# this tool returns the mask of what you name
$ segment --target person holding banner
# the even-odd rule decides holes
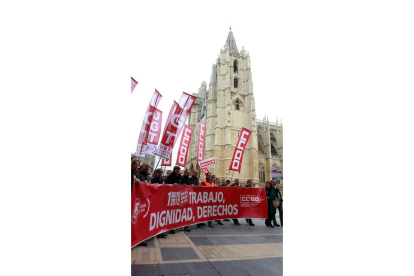
[[[138,178],[141,182],[145,182],[150,183],[151,181],[151,176],[149,172],[150,168],[150,166],[149,162],[144,162],[139,171],[138,172]]]
[[[164,184],[163,177],[162,178],[163,170],[161,168],[157,168],[159,169],[156,169],[155,173],[155,177],[151,179],[151,183],[154,184]]]
[[[245,187],[246,188],[253,188],[252,184],[252,180],[250,178],[247,182],[247,183]],[[247,219],[246,217],[246,222],[251,226],[255,226],[255,225],[252,221],[252,219]]]
[[[181,184],[182,177],[180,173],[181,168],[178,166],[174,166],[173,171],[169,176],[168,175],[165,181],[165,184]]]
[[[131,161],[131,193],[132,195],[133,187],[134,183],[140,183],[139,179],[137,178],[136,177],[136,176],[138,172],[138,168],[140,164],[140,162],[138,159],[132,158]],[[143,242],[142,242],[137,245],[139,246],[147,246],[147,243]]]
[[[206,178],[199,184],[202,186],[210,187],[214,187],[214,182],[213,184],[212,176],[211,172],[209,172],[206,174]],[[212,221],[208,221],[208,227],[212,228],[216,228],[212,225]]]
[[[138,170],[140,163],[141,162],[137,159],[132,158],[134,159],[131,160],[131,192],[132,194],[133,186],[134,182],[138,181]]]
[[[186,185],[192,185],[190,179],[190,173],[188,169],[187,168],[184,172],[184,176],[183,174],[181,181],[181,184]]]
[[[267,199],[268,209],[268,217],[265,222],[265,223],[267,227],[272,227],[273,229],[272,220],[276,226],[280,226],[277,224],[276,225],[275,212],[276,214],[276,209],[273,205],[273,201],[276,197],[275,189],[273,188],[271,183],[270,181],[266,181],[265,184],[265,190]]]
[[[224,179],[221,180],[221,185],[222,187],[226,187],[226,180]]]
[[[166,179],[165,184],[171,184],[178,185],[176,184],[182,185],[182,177],[180,173],[181,168],[178,166],[174,166],[173,171]],[[189,232],[192,230],[188,227],[190,226],[185,226],[184,229],[185,231]],[[175,232],[174,230],[170,230],[170,233],[175,234]]]
[[[199,171],[195,170],[194,169],[193,174],[189,180],[190,183],[195,186],[199,186],[200,185],[198,176],[198,172]]]
[[[239,184],[239,180],[240,179],[236,178],[235,177],[234,182],[231,186],[232,187],[241,187],[240,182]],[[240,222],[239,224],[237,217],[236,219],[232,219],[234,223],[234,225],[241,226]]]
[[[163,177],[164,182],[164,184],[168,176],[171,176],[169,175],[173,172],[171,170],[167,170],[166,174],[167,175]]]
[[[220,179],[218,178],[216,178],[214,182],[215,187],[220,187]],[[224,224],[220,221],[222,220],[216,220],[216,221],[219,225],[223,225]]]

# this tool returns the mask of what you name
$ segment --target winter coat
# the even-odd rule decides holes
[[[151,180],[151,184],[161,184],[165,183],[163,182],[163,178],[162,177],[159,179],[155,177],[154,176]]]
[[[192,185],[191,180],[190,182],[191,178],[189,177],[182,176],[181,183],[183,185]],[[180,184],[179,182],[178,184]]]
[[[192,176],[189,178],[189,181],[190,185],[198,186],[200,185],[199,178]]]
[[[176,184],[181,184],[181,180],[182,178],[181,174],[176,175],[173,171],[165,180],[165,184],[173,184],[178,183]]]
[[[138,173],[137,178],[142,182],[146,181],[150,183],[151,179],[151,177],[150,173],[145,173],[141,171],[138,171]]]
[[[268,210],[272,215],[276,213],[276,208],[274,208],[273,204],[273,200],[276,198],[275,189],[272,188],[268,189],[265,186],[266,197],[268,198],[267,201],[268,206]]]

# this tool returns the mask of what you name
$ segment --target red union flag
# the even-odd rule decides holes
[[[135,79],[131,77],[131,94],[138,83]]]
[[[200,162],[198,162],[201,170],[202,170],[205,175],[207,175],[207,174],[209,171],[207,167],[202,167],[200,164]]]
[[[200,168],[207,168],[205,167],[209,166],[213,168],[215,168],[216,161],[215,163],[215,157],[211,157],[213,158],[204,159],[206,160],[199,161]]]
[[[152,117],[152,121],[150,125],[150,129],[148,134],[147,147],[145,154],[153,156],[155,152],[157,146],[159,142],[161,130],[162,116],[162,111],[158,110],[159,109],[154,108],[154,113]]]
[[[227,187],[206,187],[182,185],[175,186],[171,185],[155,184],[151,185],[139,184],[134,184],[131,199],[131,248],[143,241],[166,231],[185,226],[215,220],[234,218],[267,218],[268,213],[266,195],[264,188],[246,188],[242,187],[235,189],[231,189]]]
[[[155,154],[165,159],[169,158],[170,154],[172,151],[178,136],[179,136],[185,122],[188,116],[195,101],[196,97],[183,92],[183,94],[178,104],[174,104],[170,112],[170,116],[166,122],[161,142],[156,151]]]
[[[187,158],[189,145],[190,145],[190,142],[193,131],[191,128],[186,125],[185,124],[183,134],[181,138],[181,141],[180,146],[178,152],[177,158],[176,165],[183,166],[185,166]]]
[[[229,169],[234,171],[238,171],[240,172],[242,160],[247,143],[249,138],[251,134],[251,131],[247,129],[243,128],[242,128],[233,156],[232,160],[230,164],[230,168]]]
[[[136,152],[136,155],[140,157],[144,157],[147,150],[148,150],[148,146],[147,143],[149,135],[151,124],[154,118],[154,113],[156,112],[156,108],[162,96],[156,89],[152,97],[149,106],[145,115],[138,141]]]
[[[171,151],[169,158],[167,159],[162,159],[161,166],[171,166],[172,164],[171,160],[172,156],[172,152]]]
[[[199,133],[197,147],[197,161],[201,161],[204,160],[204,156],[205,140],[205,123],[201,120],[200,119],[199,126]]]

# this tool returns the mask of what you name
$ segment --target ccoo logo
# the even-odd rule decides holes
[[[256,202],[256,203],[260,202],[260,198],[259,196],[249,195],[242,195],[241,198],[241,202]]]

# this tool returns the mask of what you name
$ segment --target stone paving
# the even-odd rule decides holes
[[[213,223],[215,228],[204,227],[198,228],[194,225],[190,226],[191,232],[176,230],[176,234],[167,233],[168,237],[164,239],[152,238],[147,241],[148,247],[134,247],[131,252],[132,275],[219,275],[262,275],[267,273],[271,275],[282,275],[283,245],[283,227],[268,228],[264,224],[264,219],[252,219],[256,226],[249,226],[244,219],[239,219],[240,226],[233,225],[233,221],[223,222],[223,226]]]

